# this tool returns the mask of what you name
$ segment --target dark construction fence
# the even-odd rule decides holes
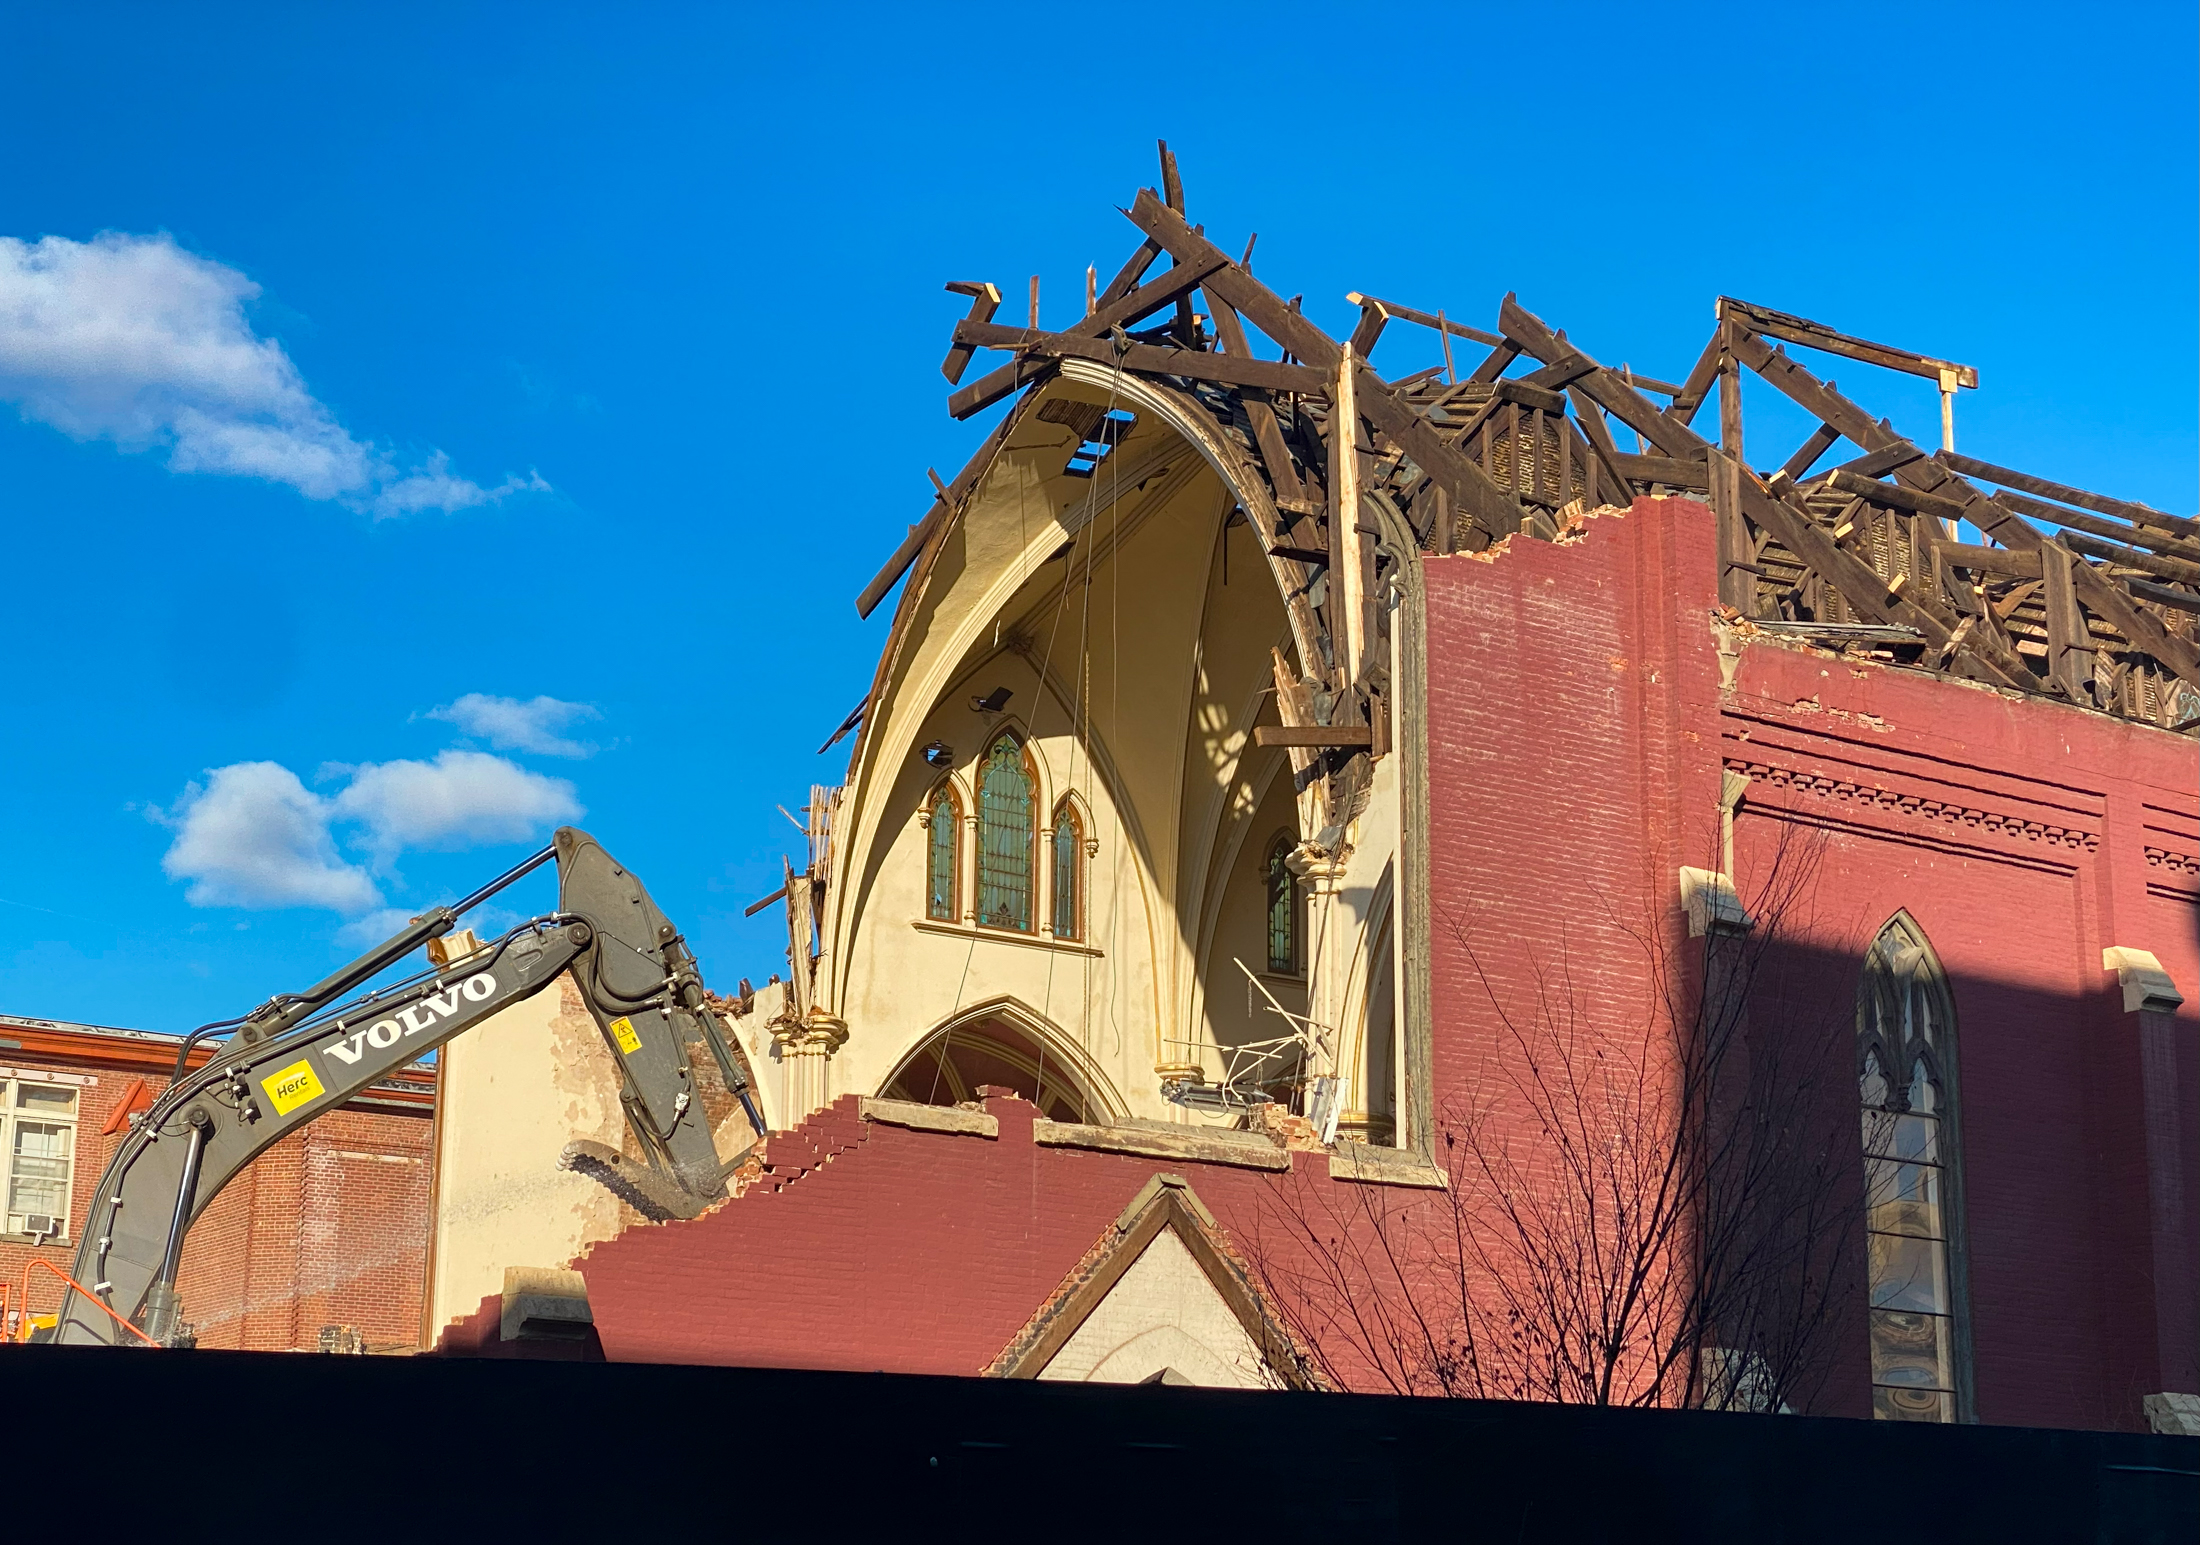
[[[0,1384],[23,1522],[142,1539],[514,1538],[570,1539],[743,1540],[961,1536],[1164,1539],[1197,1532],[1265,1541],[1797,1540],[2190,1541],[2200,1537],[2200,1440],[2123,1434],[1372,1397],[672,1366],[30,1347],[0,1348]]]

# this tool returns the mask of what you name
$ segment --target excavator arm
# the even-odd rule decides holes
[[[156,1343],[185,1344],[174,1284],[187,1231],[229,1181],[267,1148],[432,1050],[571,972],[622,1073],[622,1107],[647,1161],[641,1165],[602,1145],[577,1141],[566,1149],[565,1166],[598,1179],[653,1219],[693,1217],[722,1195],[724,1175],[690,1066],[687,1045],[701,1040],[759,1136],[764,1129],[744,1072],[704,994],[691,952],[641,884],[585,833],[562,827],[549,847],[472,896],[431,912],[312,989],[274,999],[245,1019],[227,1044],[198,1070],[182,1071],[125,1138],[101,1177],[75,1261],[74,1280]],[[431,940],[448,936],[461,915],[554,856],[560,876],[560,907],[462,955],[444,950],[437,969],[347,1001],[338,1000]],[[54,1340],[75,1343],[138,1342],[72,1287],[58,1316]]]

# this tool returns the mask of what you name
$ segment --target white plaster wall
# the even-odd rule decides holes
[[[555,986],[498,1014],[442,1048],[438,1083],[435,1206],[427,1299],[430,1339],[453,1319],[474,1312],[484,1297],[501,1292],[506,1266],[559,1267],[592,1243],[609,1238],[637,1217],[599,1183],[557,1168],[565,1143],[583,1137],[620,1149],[626,1136],[616,1066],[570,977],[561,976]]]
[[[1313,1016],[1332,1029],[1335,1068],[1349,1080],[1344,1096],[1345,1110],[1366,1112],[1368,995],[1379,931],[1393,903],[1394,883],[1402,832],[1400,758],[1392,754],[1375,761],[1369,803],[1345,834],[1351,848],[1342,871],[1310,901],[1307,925],[1313,984]],[[1382,975],[1388,991],[1396,993],[1395,929],[1390,944],[1394,969]],[[1394,1035],[1395,1012],[1376,1017]]]
[[[1135,1383],[1169,1367],[1197,1386],[1265,1389],[1271,1384],[1259,1348],[1173,1230],[1164,1227],[1038,1375],[1042,1380]]]

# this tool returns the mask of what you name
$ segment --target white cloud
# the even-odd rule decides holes
[[[379,909],[343,924],[336,932],[337,940],[362,949],[388,939],[409,925],[425,908],[391,908]],[[461,926],[469,927],[484,941],[498,937],[524,921],[524,915],[486,902],[461,920]]]
[[[174,470],[260,477],[289,485],[311,499],[337,500],[383,517],[430,509],[456,510],[549,486],[533,473],[488,489],[451,473],[441,452],[418,467],[401,467],[387,452],[354,438],[311,393],[278,341],[256,335],[243,309],[260,288],[238,270],[185,251],[166,235],[148,237],[109,232],[83,243],[52,235],[33,242],[0,236],[0,400],[13,401],[25,418],[49,424],[78,439],[109,439],[129,451],[166,447]]]
[[[169,877],[191,881],[186,898],[192,905],[261,908],[316,906],[349,913],[376,906],[383,898],[365,871],[339,856],[329,830],[329,802],[309,792],[291,771],[272,762],[246,762],[211,770],[205,784],[192,783],[169,811],[152,813],[177,833],[162,865]]]
[[[363,949],[388,939],[410,924],[420,909],[392,908],[377,909],[343,924],[335,934],[339,941],[356,948]]]
[[[431,762],[404,760],[358,766],[349,785],[329,802],[336,818],[362,823],[377,861],[386,864],[404,849],[450,850],[497,842],[526,840],[543,826],[576,819],[583,813],[571,783],[528,771],[503,758],[476,751],[445,750]]]
[[[192,906],[266,909],[309,905],[353,917],[342,937],[371,942],[399,929],[415,912],[388,907],[369,867],[344,858],[333,833],[341,826],[357,827],[349,841],[370,851],[373,870],[385,873],[405,849],[451,850],[531,838],[544,827],[582,815],[572,784],[530,772],[503,758],[475,751],[447,750],[430,762],[403,760],[348,768],[349,784],[330,798],[315,794],[290,770],[272,762],[244,762],[209,770],[203,783],[191,782],[171,808],[147,807],[147,815],[176,832],[162,865],[169,877],[191,882],[185,898]]]
[[[541,694],[528,701],[469,692],[452,703],[429,711],[426,717],[455,725],[464,733],[487,740],[492,747],[560,757],[587,757],[598,748],[563,737],[562,732],[573,723],[602,717],[592,705],[563,701]]]

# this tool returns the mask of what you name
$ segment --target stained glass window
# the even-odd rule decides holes
[[[958,802],[951,786],[944,783],[935,791],[929,810],[927,916],[933,920],[954,921],[957,916],[961,817]]]
[[[1081,867],[1083,856],[1083,835],[1075,808],[1066,801],[1056,808],[1052,844],[1052,932],[1057,939],[1077,940],[1082,938],[1081,916],[1082,906]]]
[[[1035,835],[1033,787],[1020,744],[1013,735],[1005,735],[995,742],[981,765],[978,793],[977,919],[983,925],[1029,932],[1033,929],[1033,878]]]
[[[1859,1080],[1867,1210],[1867,1265],[1874,1416],[1884,1419],[1939,1422],[1956,1421],[1960,1295],[1952,1279],[1950,1246],[1955,1233],[1952,1018],[1946,988],[1920,930],[1904,915],[1883,929],[1868,956],[1860,1008]]]
[[[1279,835],[1270,848],[1266,869],[1268,932],[1268,969],[1273,973],[1294,973],[1298,968],[1298,913],[1296,881],[1285,862],[1294,846],[1288,835]]]

